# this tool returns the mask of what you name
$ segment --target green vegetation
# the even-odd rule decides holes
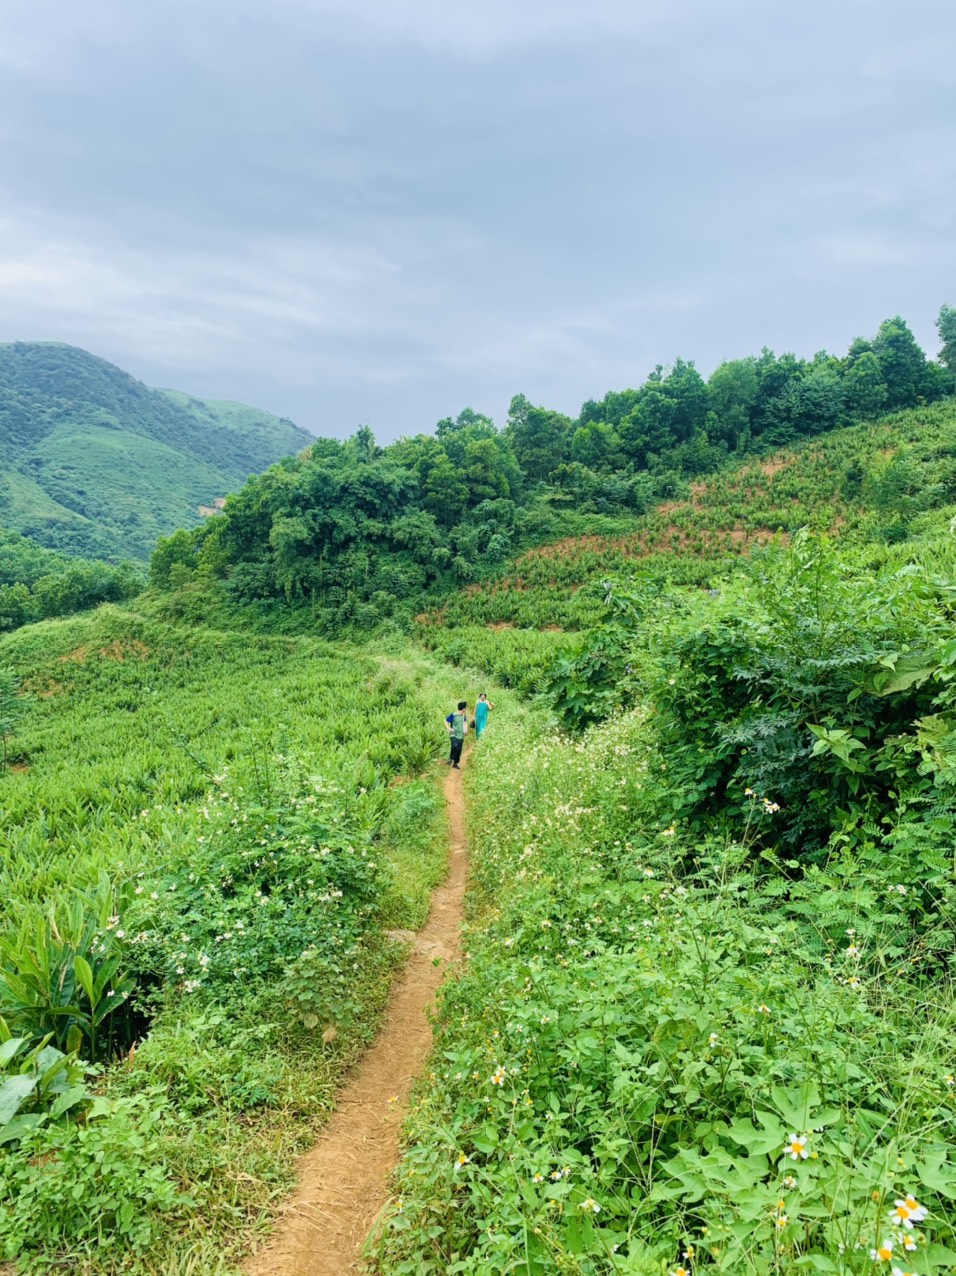
[[[134,597],[143,589],[145,582],[139,568],[124,562],[118,566],[69,556],[45,549],[17,533],[0,531],[0,634],[38,620],[67,615],[108,602],[120,602]]]
[[[0,347],[0,525],[17,530],[43,546],[68,553],[108,559],[148,558],[158,536],[200,520],[200,505],[211,507],[251,474],[310,443],[312,438],[289,422],[243,405],[203,401],[150,389],[112,365],[74,347],[52,343],[17,343]]]
[[[787,540],[804,527],[832,533],[848,544],[900,544],[917,539],[927,526],[940,525],[956,512],[956,405],[950,400],[932,407],[893,415],[875,424],[848,428],[765,457],[744,461],[694,483],[685,494],[634,520],[626,534],[571,536],[525,551],[488,580],[455,592],[418,618],[421,628],[508,624],[529,628],[555,623],[566,629],[584,629],[602,620],[603,581],[609,577],[706,585],[720,578],[740,556]]]
[[[152,581],[161,591],[203,587],[215,609],[243,606],[258,615],[282,605],[333,633],[351,625],[358,633],[391,618],[403,625],[419,610],[441,609],[452,592],[495,577],[502,594],[523,594],[528,587],[524,567],[535,562],[534,546],[548,562],[532,572],[548,593],[561,586],[566,567],[544,575],[551,560],[565,556],[554,542],[583,537],[582,547],[600,564],[610,547],[618,557],[669,555],[675,575],[687,574],[687,559],[719,558],[811,521],[842,518],[842,507],[866,499],[848,476],[827,510],[813,490],[794,496],[781,481],[778,508],[762,509],[757,492],[767,475],[756,459],[772,448],[814,440],[854,421],[932,404],[950,394],[954,383],[946,365],[928,361],[902,319],[886,320],[873,340],[857,339],[843,359],[821,353],[810,362],[764,350],[759,357],[722,364],[705,383],[691,363],[678,359],[670,371],[657,367],[642,387],[587,401],[576,421],[515,396],[504,430],[471,409],[438,422],[435,436],[421,434],[380,449],[367,428],[343,444],[326,438],[254,479],[229,499],[222,517],[161,542],[153,558]],[[472,614],[464,623],[507,620],[525,627],[535,624],[540,600],[511,599],[508,614]],[[578,610],[572,602],[549,621],[569,628]],[[699,507],[704,477],[712,475],[709,518]],[[889,488],[906,477],[888,475]],[[505,569],[521,550],[532,551]],[[941,334],[949,331],[944,307]],[[596,615],[584,608],[584,624]]]
[[[425,772],[445,742],[439,718],[460,684],[432,661],[398,650],[373,654],[310,641],[183,631],[107,607],[88,617],[29,626],[0,641],[0,660],[17,671],[29,695],[16,728],[16,768],[0,776],[2,790],[0,891],[5,901],[0,937],[0,1255],[37,1271],[53,1260],[72,1271],[231,1272],[249,1229],[266,1219],[274,1192],[289,1184],[293,1160],[329,1111],[341,1073],[372,1035],[392,971],[404,951],[384,931],[421,925],[446,854],[441,796]]]
[[[582,668],[577,700],[603,721],[579,734],[542,733],[543,715],[499,707],[495,727],[470,768],[473,909],[468,968],[442,996],[434,1068],[413,1115],[394,1203],[370,1248],[381,1273],[613,1273],[950,1271],[956,1259],[952,953],[956,944],[956,896],[952,852],[956,818],[956,716],[953,712],[952,537],[943,549],[923,547],[925,567],[886,556],[877,571],[807,536],[754,562],[713,593],[671,587],[619,597],[607,625],[591,635],[592,667]]]
[[[382,450],[366,429],[344,443],[322,439],[246,483],[217,518],[162,538],[151,559],[151,591],[81,618],[22,622],[106,597],[102,564],[66,562],[11,535],[0,540],[0,602],[19,627],[0,638],[0,894],[0,1254],[25,1272],[234,1274],[252,1232],[267,1229],[293,1160],[330,1111],[341,1074],[370,1038],[403,947],[388,930],[419,926],[446,859],[442,807],[431,769],[447,704],[489,686],[496,714],[466,773],[473,857],[467,965],[441,996],[433,1068],[420,1085],[395,1198],[371,1242],[369,1264],[384,1276],[515,1272],[650,1276],[920,1273],[954,1270],[956,839],[956,405],[952,399],[954,316],[942,308],[942,363],[928,363],[899,319],[840,359],[763,355],[723,366],[705,383],[685,361],[568,419],[516,397],[505,430],[471,411]],[[257,429],[240,405],[194,403],[172,393],[149,400],[149,448],[174,445],[169,410],[241,440]],[[109,445],[101,419],[88,425],[91,456]]]

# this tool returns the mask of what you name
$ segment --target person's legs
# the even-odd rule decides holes
[[[463,739],[451,739],[451,755],[450,760],[452,765],[458,769],[462,751]]]

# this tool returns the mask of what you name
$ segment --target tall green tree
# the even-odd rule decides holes
[[[892,410],[915,406],[926,387],[926,357],[905,321],[899,315],[883,322],[873,343],[873,351],[879,361],[884,381],[887,388],[887,407]]]
[[[940,309],[936,322],[937,329],[941,343],[940,360],[951,373],[956,377],[956,308],[944,304]]]
[[[530,482],[542,482],[568,457],[573,423],[568,417],[558,412],[533,405],[522,393],[513,397],[510,405],[506,434],[510,441],[519,464]]]
[[[756,358],[751,357],[723,362],[711,375],[707,384],[709,405],[716,422],[707,429],[713,442],[723,442],[732,450],[739,450],[745,447],[751,435],[752,416],[758,401],[760,385]]]
[[[848,415],[855,419],[870,419],[880,414],[887,404],[888,393],[879,359],[871,350],[865,350],[851,362],[843,377],[844,402]]]
[[[579,425],[572,436],[570,451],[571,461],[587,467],[593,471],[618,468],[622,460],[621,449],[621,440],[611,425],[606,422],[598,420],[590,420],[585,424]]]

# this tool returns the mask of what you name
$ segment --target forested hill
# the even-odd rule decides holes
[[[320,438],[298,457],[253,478],[229,500],[222,517],[159,543],[152,565],[153,582],[163,590],[220,579],[222,593],[235,602],[258,606],[268,624],[277,616],[276,599],[306,604],[311,622],[367,628],[392,615],[399,621],[463,588],[473,592],[521,549],[570,536],[629,534],[656,509],[663,519],[653,544],[664,534],[679,546],[687,537],[673,522],[695,508],[694,486],[786,447],[796,446],[854,424],[920,412],[900,429],[920,433],[938,401],[951,398],[956,370],[956,311],[943,306],[938,323],[943,348],[940,362],[927,358],[903,318],[887,319],[872,338],[857,338],[842,358],[822,351],[809,360],[764,349],[759,355],[723,363],[705,380],[689,360],[656,368],[642,385],[587,401],[575,419],[516,394],[504,429],[471,408],[438,423],[435,434],[420,434],[381,448],[367,428],[345,442]],[[789,497],[768,526],[760,521],[757,531],[770,535],[806,521],[808,511]],[[902,457],[891,476],[902,492],[909,482]],[[862,474],[838,476],[847,493],[864,483]],[[732,543],[744,535],[744,528],[714,524]],[[883,461],[869,458],[871,486]],[[902,517],[884,501],[889,523]],[[932,422],[946,435],[948,417]],[[936,495],[948,500],[945,482]]]
[[[45,547],[106,558],[147,558],[159,535],[200,522],[200,505],[211,507],[251,475],[312,442],[312,437],[289,421],[240,404],[203,401],[173,392],[151,389],[117,367],[81,349],[57,343],[0,344],[0,526],[19,531]]]

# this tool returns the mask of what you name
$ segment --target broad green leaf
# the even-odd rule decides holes
[[[768,1114],[761,1114],[764,1119],[765,1129],[759,1129],[748,1119],[739,1119],[722,1131],[739,1144],[747,1149],[749,1153],[761,1155],[770,1155],[783,1149],[786,1133],[776,1120]]]
[[[5,1124],[0,1123],[0,1145],[23,1138],[27,1133],[45,1120],[45,1113],[28,1113],[17,1115]]]
[[[0,1088],[0,1128],[12,1119],[25,1099],[31,1095],[38,1085],[39,1079],[36,1075],[20,1074],[6,1078]]]
[[[21,1046],[28,1040],[24,1038],[10,1038],[0,1044],[0,1067],[6,1065],[18,1052]]]
[[[73,961],[73,967],[76,977],[87,996],[89,1000],[91,1007],[95,1007],[96,1001],[95,997],[93,971],[86,959],[77,954]]]
[[[50,1117],[55,1120],[75,1106],[89,1097],[89,1091],[85,1085],[80,1084],[69,1087],[58,1096],[50,1108]]]

